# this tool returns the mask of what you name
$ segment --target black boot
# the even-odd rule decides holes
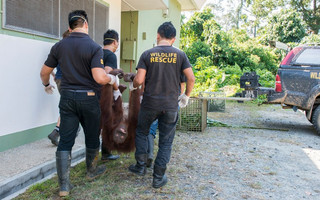
[[[102,161],[111,160],[115,160],[119,158],[120,157],[119,155],[115,155],[111,154],[111,153],[105,146],[104,148],[102,144],[101,146],[101,159]]]
[[[59,186],[60,186],[59,196],[61,197],[68,196],[70,191],[72,188],[69,178],[71,161],[71,152],[69,151],[57,151],[56,154],[56,165],[58,177]]]
[[[135,165],[133,165],[129,166],[129,171],[138,175],[142,176],[146,174],[146,165],[148,154],[142,154],[140,155],[136,155],[135,158],[137,162]]]
[[[57,146],[58,146],[59,142],[59,135],[60,137],[59,132],[56,128],[48,135],[49,140],[50,138],[51,143]]]
[[[153,181],[152,186],[152,187],[157,188],[159,188],[163,186],[167,183],[168,179],[167,181],[167,176],[165,174],[166,168],[163,168],[156,165],[154,165]]]
[[[146,167],[149,168],[152,166],[153,159],[154,143],[154,136],[151,134],[149,134],[148,137],[148,157]]]
[[[103,165],[97,166],[98,162],[99,152],[99,148],[95,149],[86,148],[86,160],[87,172],[87,176],[86,174],[87,179],[91,180],[99,176],[104,174],[106,171],[106,166]]]

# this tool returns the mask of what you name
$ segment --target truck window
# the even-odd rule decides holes
[[[320,67],[320,49],[305,49],[297,58],[294,62],[294,64],[309,65],[319,65]]]

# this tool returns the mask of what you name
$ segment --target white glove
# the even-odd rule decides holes
[[[116,79],[117,78],[113,75],[109,74],[106,75],[110,77],[110,82],[107,84],[113,85],[115,83]]]
[[[141,95],[140,98],[140,104],[141,104],[143,99],[143,95]]]
[[[129,82],[129,90],[132,91],[137,89],[138,88],[134,88],[133,83],[134,82]]]
[[[45,92],[48,94],[53,94],[53,89],[54,89],[56,88],[52,85],[50,84],[44,88]]]
[[[178,99],[179,100],[179,104],[178,102],[180,108],[183,108],[187,106],[188,105],[189,97],[187,95],[183,94],[181,95],[180,95]]]
[[[114,90],[113,93],[114,98],[115,102],[119,97],[123,96],[122,95],[119,89],[118,90]]]

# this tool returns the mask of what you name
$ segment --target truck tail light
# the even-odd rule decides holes
[[[302,47],[297,47],[295,48],[288,53],[281,63],[281,65],[290,65],[290,64],[293,59],[302,49]]]
[[[278,92],[282,92],[282,88],[281,81],[279,74],[276,75],[275,87],[275,91]]]

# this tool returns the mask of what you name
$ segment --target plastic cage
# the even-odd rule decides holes
[[[203,132],[205,129],[207,125],[207,100],[200,99],[194,98],[190,98],[189,101],[188,106],[184,108],[181,108],[179,112],[179,118],[177,124],[177,128],[175,129],[182,131],[186,131]]]
[[[216,98],[214,99],[208,99],[207,102],[208,105],[207,106],[208,110],[206,111],[211,112],[223,112],[225,111],[226,99],[226,94],[223,92],[200,92],[199,95],[199,97],[203,97]]]

